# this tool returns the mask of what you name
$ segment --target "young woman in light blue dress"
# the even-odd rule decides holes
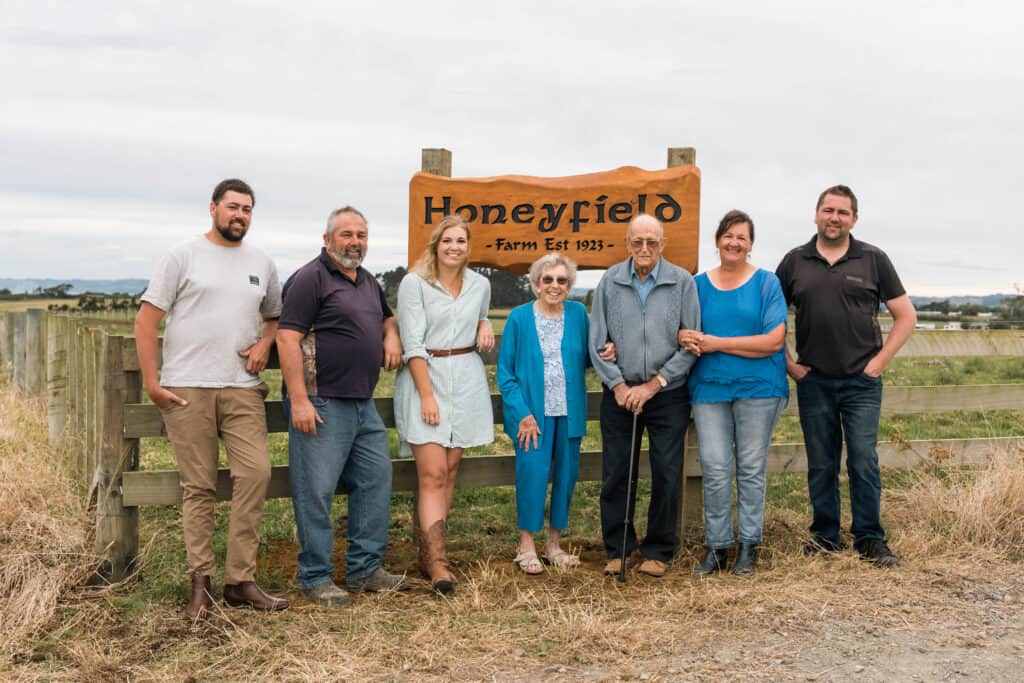
[[[418,475],[417,516],[421,566],[437,592],[452,593],[456,582],[448,567],[445,540],[445,528],[454,493],[455,480],[464,448],[491,443],[494,437],[492,404],[483,363],[476,350],[490,351],[494,346],[494,334],[487,319],[490,296],[490,281],[466,267],[470,256],[470,225],[459,215],[442,218],[432,233],[424,253],[408,275],[403,278],[398,291],[398,321],[405,364],[396,377],[394,400],[396,425],[403,453],[413,451]]]

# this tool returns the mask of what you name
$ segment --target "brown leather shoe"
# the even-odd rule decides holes
[[[236,584],[225,584],[223,594],[225,602],[232,607],[248,607],[261,611],[273,612],[285,610],[289,607],[289,602],[284,599],[268,595],[252,581],[247,581]]]
[[[639,567],[637,571],[642,574],[657,578],[663,577],[666,572],[666,563],[654,559],[646,558]]]
[[[191,592],[190,599],[185,609],[183,610],[182,615],[186,620],[195,622],[207,618],[213,606],[213,600],[211,594],[211,586],[210,577],[206,576],[193,574],[191,580]]]

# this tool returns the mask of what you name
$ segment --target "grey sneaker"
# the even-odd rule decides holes
[[[343,606],[351,605],[352,601],[348,593],[344,590],[340,588],[331,581],[318,584],[310,589],[303,589],[302,593],[305,598],[315,604],[328,607]]]
[[[411,582],[403,575],[396,575],[388,573],[381,566],[367,576],[356,580],[347,580],[346,584],[349,591],[355,593],[386,591],[390,590],[403,591],[411,590]]]

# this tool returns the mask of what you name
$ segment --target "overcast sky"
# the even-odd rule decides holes
[[[222,177],[241,176],[252,184],[258,197],[249,239],[273,254],[283,277],[316,254],[330,208],[353,203],[370,217],[369,269],[377,271],[405,263],[409,178],[419,168],[421,147],[446,147],[454,153],[453,175],[467,177],[513,173],[556,177],[632,165],[663,169],[669,146],[694,146],[702,173],[701,270],[717,262],[710,237],[721,214],[734,207],[749,211],[757,226],[754,263],[772,269],[788,249],[811,238],[817,192],[840,181],[853,187],[861,202],[855,236],[886,249],[912,295],[1008,292],[1023,284],[1021,217],[993,214],[1023,192],[1024,44],[1019,35],[1024,12],[1015,3],[974,1],[824,3],[820,2],[510,2],[364,2],[60,2],[0,0],[0,277],[108,278],[148,276],[167,247],[209,228],[209,192]]]

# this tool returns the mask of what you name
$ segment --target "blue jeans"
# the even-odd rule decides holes
[[[842,454],[842,443],[845,435],[852,518],[851,532],[856,546],[868,540],[885,540],[885,533],[880,520],[881,480],[876,448],[882,393],[882,380],[862,374],[839,378],[823,377],[811,371],[797,385],[800,418],[808,460],[808,488],[814,516],[810,530],[815,540],[824,547],[841,547],[839,477]]]
[[[311,397],[311,402],[323,421],[315,436],[298,431],[291,424],[289,400],[283,401],[289,424],[289,472],[298,536],[301,547],[298,559],[300,585],[305,591],[332,580],[334,566],[331,561],[334,539],[331,509],[338,482],[343,482],[349,495],[348,516],[348,543],[345,555],[347,580],[356,580],[366,577],[380,566],[386,549],[390,507],[392,473],[387,432],[372,400]]]
[[[734,545],[732,517],[732,483],[735,474],[737,493],[737,509],[739,540],[741,544],[758,544],[762,541],[764,516],[766,463],[773,430],[786,402],[785,397],[737,399],[730,402],[694,403],[692,408],[698,435],[699,452],[702,471],[706,543],[709,548],[720,550]]]
[[[514,441],[515,454],[517,521],[519,529],[532,533],[538,532],[543,526],[545,501],[549,479],[551,483],[550,527],[559,530],[568,528],[569,510],[578,475],[581,437],[568,438],[568,418],[564,416],[553,417],[545,416],[540,419],[541,434],[536,448],[525,451]]]

